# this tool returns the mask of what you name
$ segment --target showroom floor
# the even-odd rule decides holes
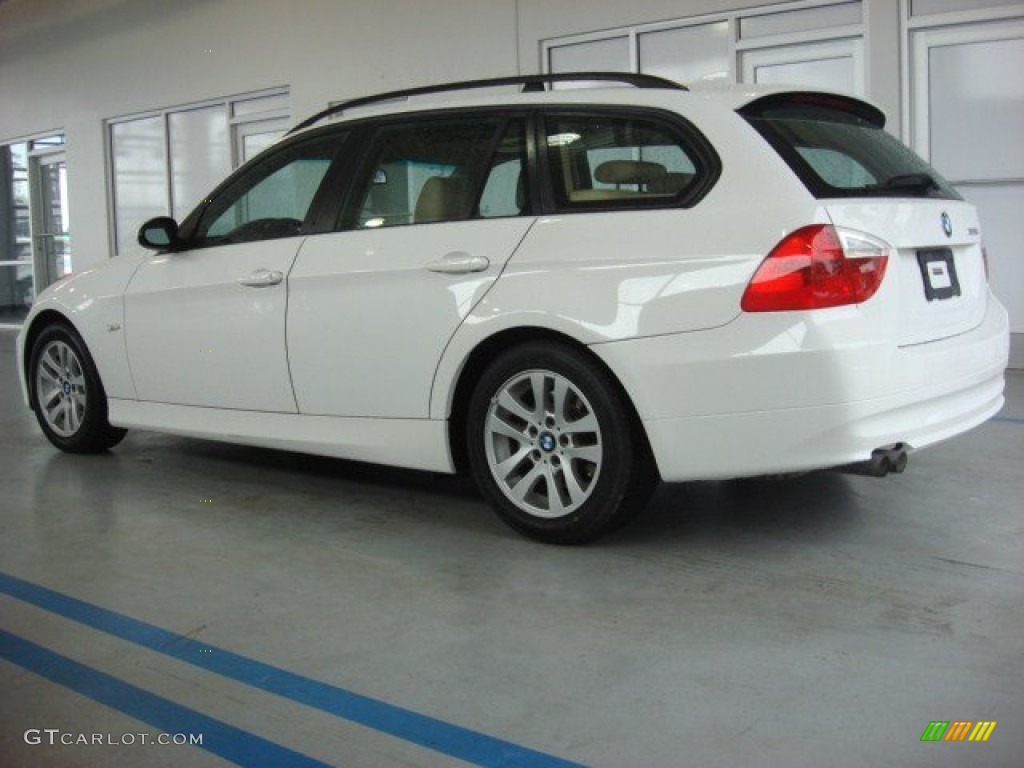
[[[468,484],[457,479],[136,432],[108,456],[64,456],[48,446],[17,394],[12,331],[0,335],[0,763],[4,766],[274,765],[437,766],[472,764],[518,766],[1019,766],[1024,740],[1024,372],[1008,375],[1008,407],[995,419],[967,435],[913,457],[906,474],[881,480],[825,473],[790,479],[663,486],[646,514],[629,528],[586,548],[553,548],[520,539],[496,519]],[[987,743],[920,741],[931,721],[997,721]],[[152,744],[161,733],[169,741],[203,738],[202,746]]]

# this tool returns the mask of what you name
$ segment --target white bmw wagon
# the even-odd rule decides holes
[[[18,338],[23,393],[47,439],[65,452],[104,452],[133,427],[446,473],[469,472],[503,520],[526,536],[553,543],[582,543],[622,523],[645,504],[656,482],[738,477],[842,467],[879,475],[905,468],[908,453],[976,427],[1000,409],[1008,354],[1008,316],[990,291],[977,213],[931,167],[883,130],[884,116],[874,105],[845,95],[780,88],[693,89],[648,75],[588,73],[515,77],[441,85],[359,99],[324,110],[232,175],[180,223],[162,216],[141,226],[139,250],[63,280],[39,296]],[[602,87],[553,87],[570,79]]]

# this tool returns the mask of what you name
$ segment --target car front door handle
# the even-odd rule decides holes
[[[462,251],[455,251],[447,254],[438,260],[429,263],[424,267],[429,271],[447,274],[463,274],[485,271],[490,265],[488,258],[481,256],[475,256]]]
[[[237,283],[242,286],[258,288],[273,286],[282,282],[284,276],[282,272],[275,270],[259,269],[254,271],[247,276],[238,279]]]

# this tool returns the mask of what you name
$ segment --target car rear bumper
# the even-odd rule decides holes
[[[991,296],[983,322],[971,331],[939,341],[902,348],[884,340],[855,342],[848,329],[857,322],[856,311],[821,317],[772,315],[742,315],[733,323],[710,331],[654,337],[591,347],[619,377],[632,398],[643,423],[663,479],[669,481],[724,478],[812,470],[867,460],[875,448],[903,441],[914,450],[967,431],[994,415],[1003,405],[1004,372],[1008,361],[1008,320],[1004,308]]]

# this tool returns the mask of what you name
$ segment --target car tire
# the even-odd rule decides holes
[[[472,473],[480,490],[510,527],[531,538],[553,544],[576,544],[589,541],[622,524],[643,507],[656,484],[656,473],[645,441],[631,409],[612,378],[584,352],[569,345],[550,342],[532,342],[515,347],[495,360],[483,373],[471,397],[467,417],[467,451]]]
[[[112,427],[107,420],[107,400],[97,369],[81,337],[66,324],[53,324],[44,329],[34,341],[30,360],[28,381],[31,389],[33,409],[41,429],[52,444],[61,450],[72,453],[99,453],[112,447],[123,439],[127,430]]]

